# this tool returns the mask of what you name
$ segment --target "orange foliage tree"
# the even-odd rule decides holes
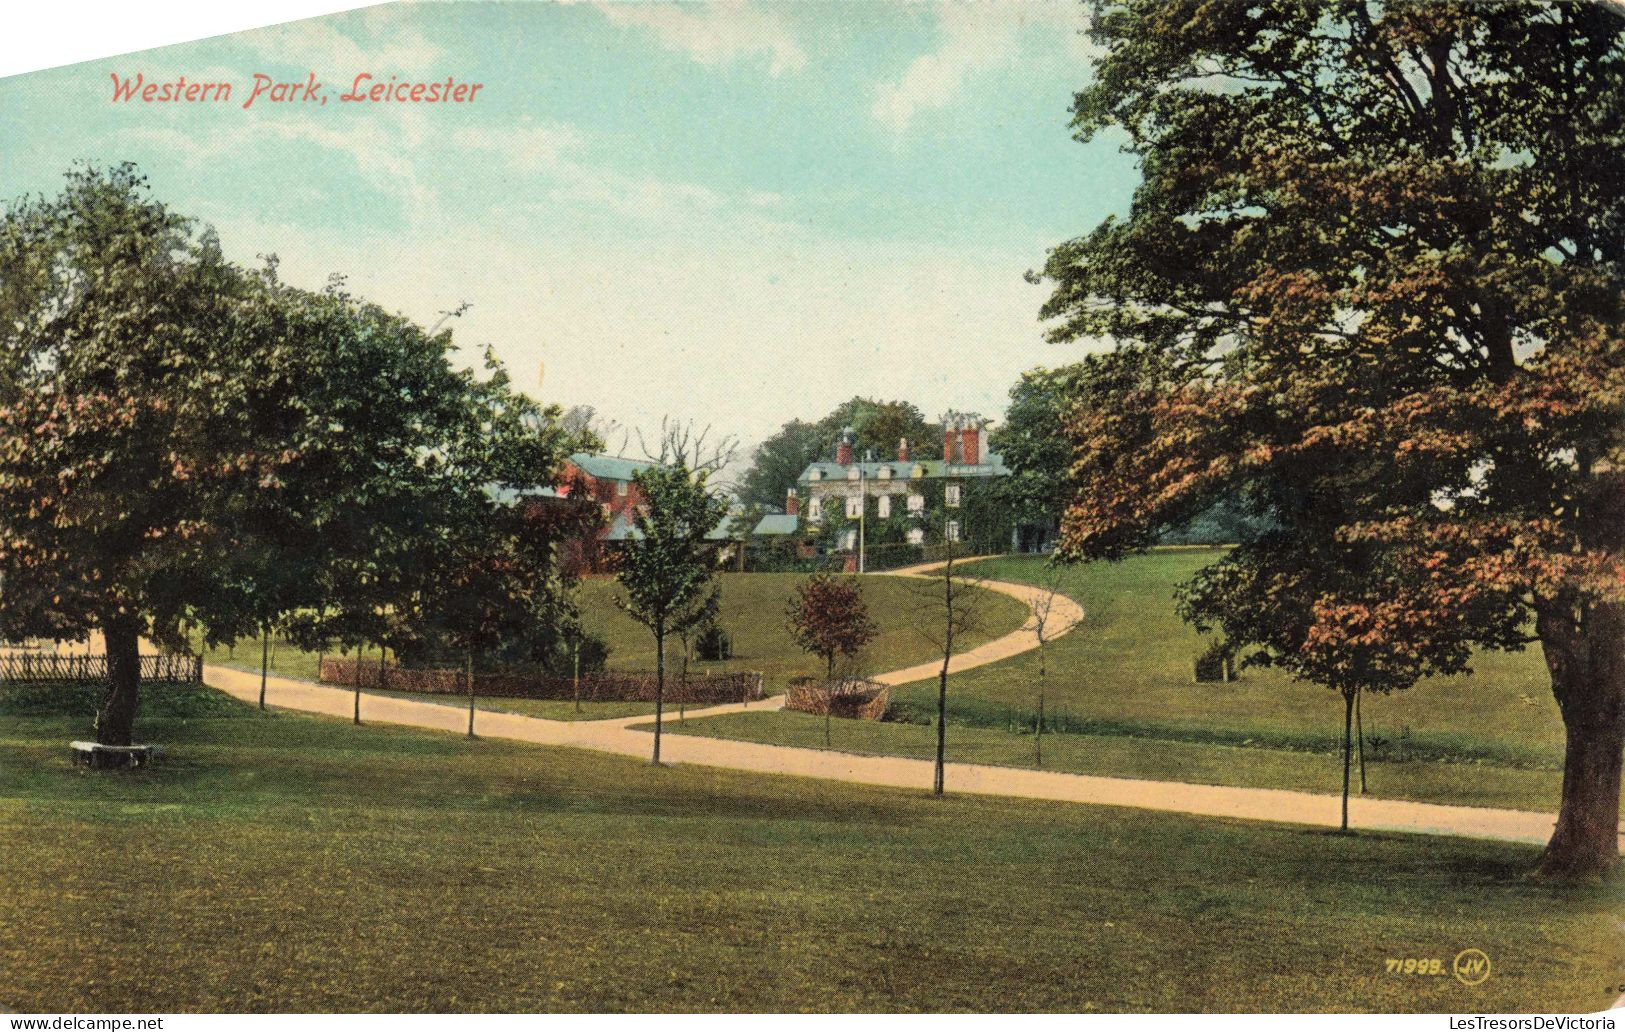
[[[1625,457],[1621,453],[1625,336],[1625,19],[1604,5],[1321,2],[1218,4],[1131,0],[1097,5],[1092,33],[1104,50],[1094,83],[1076,96],[1074,130],[1081,141],[1108,129],[1141,159],[1143,178],[1129,213],[1053,250],[1047,264],[1054,339],[1113,338],[1117,350],[1088,362],[1077,384],[1067,433],[1075,450],[1062,552],[1072,560],[1122,557],[1221,498],[1240,498],[1270,526],[1185,586],[1184,613],[1258,649],[1250,656],[1346,692],[1404,687],[1427,673],[1465,669],[1474,649],[1542,648],[1567,734],[1561,813],[1540,867],[1548,877],[1590,878],[1617,867],[1622,748],[1625,743]]]

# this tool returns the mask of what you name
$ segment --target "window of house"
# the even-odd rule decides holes
[[[809,474],[809,481],[817,481],[822,479],[822,472],[817,469],[812,469]]]
[[[946,486],[945,493],[946,505],[951,508],[956,508],[960,506],[961,498],[961,487],[957,484],[950,484]]]
[[[863,501],[861,496],[850,496],[846,498],[845,507],[846,516],[850,519],[856,519],[861,516],[863,507]]]
[[[842,533],[839,546],[841,550],[850,551],[854,549],[856,545],[856,530],[847,530]]]
[[[878,500],[878,515],[880,519],[889,518],[891,514],[891,495],[881,495]]]
[[[628,492],[629,482],[624,480],[620,480],[616,482],[616,494],[620,497],[625,497]]]
[[[958,542],[960,539],[960,524],[958,520],[947,521],[946,530],[947,540],[950,542]]]
[[[849,470],[847,474],[847,479],[854,481],[860,479],[860,472],[859,468],[855,466]]]
[[[817,521],[821,519],[822,513],[822,498],[815,497],[809,500],[808,516],[811,521]]]
[[[891,479],[892,475],[892,468],[888,466],[882,466],[877,473],[878,479],[885,480]]]
[[[922,494],[910,494],[907,499],[907,509],[910,514],[918,514],[924,512],[924,499]]]
[[[914,545],[921,545],[924,541],[924,529],[915,527],[910,529],[907,533],[906,539],[909,544]]]

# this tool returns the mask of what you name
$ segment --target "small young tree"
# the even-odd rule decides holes
[[[921,608],[916,631],[941,652],[942,663],[939,673],[936,723],[937,733],[934,768],[933,793],[941,797],[945,789],[946,727],[946,701],[948,689],[950,661],[957,643],[966,635],[974,632],[982,625],[980,606],[985,595],[977,588],[982,578],[966,576],[956,554],[961,546],[944,534],[944,558],[940,576],[927,573],[925,583],[919,590],[928,603]]]
[[[824,659],[826,680],[834,677],[836,656],[854,657],[878,635],[878,627],[870,617],[861,586],[855,578],[818,572],[802,582],[788,603],[786,613],[788,629],[799,648]]]
[[[1042,740],[1045,728],[1045,713],[1047,674],[1047,647],[1053,628],[1051,618],[1056,600],[1060,596],[1061,570],[1053,564],[1047,564],[1039,580],[1038,592],[1031,601],[1031,621],[1037,646],[1036,653],[1038,663],[1037,686],[1037,714],[1035,726],[1035,765],[1042,766]]]
[[[616,605],[649,630],[654,639],[657,660],[656,717],[652,762],[660,763],[665,681],[665,648],[668,637],[715,618],[720,598],[713,582],[714,564],[705,537],[726,516],[727,503],[709,490],[706,471],[692,471],[681,461],[674,464],[653,466],[635,473],[634,480],[648,503],[634,518],[635,537],[627,544],[618,577],[626,595],[616,597]]]

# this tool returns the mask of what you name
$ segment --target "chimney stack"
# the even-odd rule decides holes
[[[793,517],[799,515],[799,500],[796,488],[792,487],[788,489],[786,500],[786,513]]]
[[[950,463],[955,461],[955,451],[957,423],[952,419],[945,418],[943,424],[943,462]]]
[[[966,421],[960,428],[962,461],[965,465],[976,465],[979,460],[979,429],[974,425],[974,421]]]
[[[844,429],[837,448],[836,459],[836,464],[843,466],[851,465],[854,460],[854,433],[851,427]]]
[[[906,463],[910,461],[909,447],[907,437],[900,439],[897,452],[897,461],[901,463]]]

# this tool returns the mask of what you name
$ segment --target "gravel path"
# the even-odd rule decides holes
[[[1081,775],[1010,767],[949,763],[945,779],[950,792],[1129,807],[1164,812],[1335,828],[1340,823],[1339,796],[1295,791],[1217,786]],[[929,760],[866,755],[683,735],[667,735],[662,742],[663,760],[755,772],[924,790],[932,783],[933,765]],[[1551,814],[1354,797],[1350,802],[1351,825],[1367,830],[1436,834],[1541,844],[1549,838],[1556,819]],[[653,733],[633,728],[651,721],[649,714],[598,721],[561,721],[482,710],[475,717],[479,736],[554,746],[577,747],[635,757],[649,756]],[[468,712],[459,706],[363,693],[362,721],[464,733]],[[349,719],[353,704],[352,691],[274,675],[268,681],[268,703],[276,707]],[[1025,627],[951,658],[950,671],[960,671],[1004,659],[1037,647],[1031,619]],[[259,691],[259,674],[209,664],[204,680],[232,696],[254,703]],[[1052,638],[1083,620],[1081,606],[1057,595],[1047,631]],[[782,708],[782,696],[760,701],[689,710],[688,718]],[[936,676],[940,661],[882,674],[877,679],[894,686]],[[982,587],[1016,597],[1030,606],[1043,595],[1040,588],[1007,582],[981,582]],[[929,567],[892,571],[892,575],[921,576]]]

